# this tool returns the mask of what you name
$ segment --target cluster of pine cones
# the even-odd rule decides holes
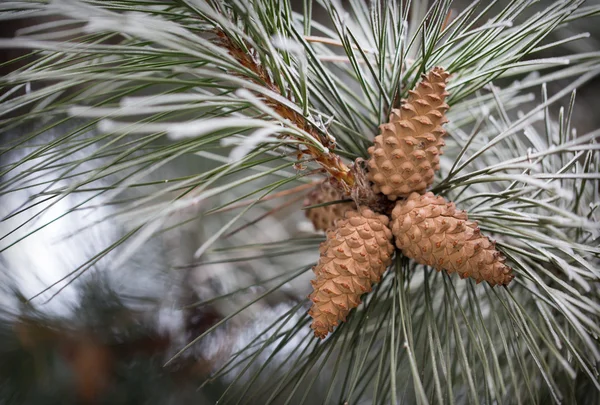
[[[372,290],[372,283],[377,283],[391,262],[394,251],[392,238],[403,255],[419,263],[452,273],[457,272],[461,278],[473,277],[478,283],[485,280],[491,285],[507,285],[513,278],[510,268],[504,264],[505,259],[488,238],[482,235],[476,222],[468,220],[466,212],[458,210],[453,203],[426,191],[433,183],[435,172],[440,166],[439,162],[446,132],[441,126],[447,122],[445,114],[449,107],[444,101],[447,95],[446,86],[449,75],[442,67],[436,67],[427,74],[398,109],[392,111],[389,122],[380,126],[381,133],[375,137],[373,146],[369,148],[368,177],[374,192],[383,194],[396,203],[390,217],[374,212],[368,207],[359,207],[352,202],[323,205],[307,210],[307,215],[317,230],[326,230],[327,237],[320,247],[320,260],[313,270],[317,278],[311,281],[314,291],[309,297],[314,302],[309,312],[313,319],[312,326],[316,337],[323,338],[359,304],[361,295]],[[305,204],[311,206],[344,199],[343,195],[328,182],[322,182],[310,193]]]

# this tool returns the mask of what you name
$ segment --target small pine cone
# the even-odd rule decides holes
[[[401,108],[392,110],[389,123],[380,126],[381,134],[375,137],[373,146],[368,149],[370,155],[368,179],[373,183],[373,190],[377,193],[383,193],[391,200],[395,200],[399,197],[405,197],[412,192],[423,192],[433,183],[435,171],[440,169],[439,157],[442,153],[441,149],[445,144],[442,138],[447,132],[441,127],[447,121],[445,114],[449,107],[444,101],[448,94],[445,89],[450,74],[440,67],[434,67],[413,90],[409,91],[409,98],[403,101]]]
[[[360,296],[371,290],[372,283],[378,283],[390,262],[394,249],[392,242],[392,234],[388,226],[389,220],[386,216],[377,214],[364,207],[360,212],[352,211],[346,212],[345,219],[337,222],[336,227],[327,231],[327,240],[320,245],[320,260],[313,270],[317,278],[311,281],[314,290],[309,297],[314,303],[309,313],[313,319],[312,327],[316,337],[323,338],[341,321],[345,321],[348,313],[360,304]]]
[[[351,202],[326,205],[306,210],[306,215],[310,220],[316,230],[326,230],[334,226],[336,220],[344,218],[344,214],[349,210],[357,208],[353,202]],[[304,206],[311,206],[344,199],[344,197],[338,189],[334,188],[327,180],[318,184],[315,188],[310,191],[305,200]]]
[[[403,254],[421,264],[432,266],[438,271],[443,269],[451,273],[457,272],[461,278],[472,277],[478,283],[485,280],[492,286],[499,284],[508,285],[514,276],[511,272],[511,268],[504,264],[505,258],[495,247],[495,242],[490,241],[488,237],[482,235],[476,222],[468,220],[466,212],[457,210],[454,203],[450,203],[442,197],[429,192],[423,195],[412,193],[406,200],[397,202],[392,214],[392,230],[396,240],[396,244]]]

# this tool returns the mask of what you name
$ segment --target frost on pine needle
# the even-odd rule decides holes
[[[166,305],[188,307],[214,322],[206,328],[186,330],[163,355],[170,368],[198,355],[207,336],[226,330],[236,331],[253,321],[252,336],[228,340],[227,359],[208,364],[202,391],[211,383],[220,390],[215,401],[236,400],[241,403],[397,403],[400,398],[409,403],[592,403],[600,393],[599,221],[600,179],[599,130],[584,131],[575,111],[586,104],[576,93],[600,74],[599,54],[575,51],[594,38],[576,29],[600,11],[599,6],[574,0],[543,3],[526,1],[488,2],[476,0],[463,7],[449,0],[403,2],[234,0],[230,1],[42,0],[0,2],[1,21],[36,18],[14,38],[0,40],[0,46],[32,50],[32,57],[18,60],[0,83],[1,156],[20,156],[0,161],[0,198],[11,199],[0,236],[0,254],[9,258],[52,226],[66,226],[71,239],[113,222],[116,235],[44,288],[46,298],[83,279],[97,266],[116,264],[124,273],[145,250],[164,244],[186,250],[164,274],[191,291],[193,306],[177,295]],[[29,305],[41,308],[38,298],[26,297]],[[582,400],[577,392],[596,393]],[[314,226],[301,228],[306,216]],[[191,277],[174,277],[187,270]]]

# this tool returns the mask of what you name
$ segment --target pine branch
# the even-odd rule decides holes
[[[355,183],[352,171],[343,163],[339,156],[335,155],[335,141],[326,135],[321,134],[313,124],[309,124],[306,118],[302,116],[297,112],[273,99],[267,98],[265,103],[269,106],[282,117],[294,123],[301,129],[316,139],[326,148],[328,152],[317,149],[307,144],[307,154],[313,157],[333,178],[341,183],[343,188],[347,193],[351,191]],[[257,83],[265,86],[274,93],[282,95],[277,86],[273,83],[267,70],[256,62],[252,57],[253,49],[247,46],[243,49],[238,46],[222,31],[218,31],[216,34],[219,39],[220,44],[227,49],[233,57],[245,67],[257,74]],[[300,160],[305,152],[300,151],[298,157]]]
[[[60,0],[0,2],[0,19],[51,18],[24,28],[16,38],[0,40],[0,46],[32,50],[32,58],[0,80],[0,157],[1,267],[6,263],[25,268],[35,241],[58,239],[57,246],[70,247],[98,229],[105,239],[23,300],[34,306],[88,276],[97,265],[124,272],[162,240],[188,241],[180,232],[192,223],[196,239],[190,257],[172,267],[202,274],[202,295],[184,303],[185,311],[224,308],[214,325],[188,335],[165,355],[192,356],[224,336],[249,338],[224,349],[226,359],[214,367],[202,390],[215,386],[222,402],[255,403],[363,402],[512,403],[575,402],[579,390],[598,393],[600,252],[598,248],[600,191],[598,130],[578,134],[575,111],[584,101],[575,93],[600,75],[600,56],[595,52],[578,53],[567,47],[590,40],[586,33],[555,34],[600,13],[600,7],[575,0],[553,2],[534,14],[532,1],[491,2],[475,1],[460,11],[452,1],[418,2],[304,2],[301,10],[277,0],[219,1]],[[464,281],[397,253],[391,267],[333,334],[320,343],[311,336],[308,308],[309,272],[324,236],[307,231],[297,193],[328,177],[356,201],[384,213],[391,211],[372,190],[363,163],[381,124],[434,65],[449,71],[447,138],[431,190],[464,209],[485,235],[493,236],[516,276],[506,289]],[[339,199],[306,207],[308,212],[348,200]],[[60,236],[47,232],[63,225]],[[35,300],[31,296],[51,286]]]

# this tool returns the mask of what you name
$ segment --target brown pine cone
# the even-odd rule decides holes
[[[340,203],[327,205],[306,210],[306,215],[310,220],[316,230],[326,230],[334,226],[336,220],[344,218],[344,214],[349,210],[357,208],[353,202],[347,202],[345,203]],[[344,199],[343,195],[327,181],[323,181],[310,191],[305,200],[304,206],[311,206]]]
[[[443,269],[451,273],[457,272],[461,278],[472,277],[478,283],[484,280],[493,286],[499,284],[508,285],[514,276],[505,262],[505,258],[495,247],[495,242],[490,241],[488,237],[482,235],[476,222],[468,220],[466,212],[456,210],[455,204],[430,192],[423,195],[412,193],[406,200],[397,202],[392,214],[392,230],[398,247],[404,255],[421,264],[432,266],[438,271]]]
[[[383,193],[391,200],[406,196],[413,192],[423,192],[433,183],[435,171],[440,170],[439,157],[442,153],[441,149],[445,144],[442,138],[447,132],[441,127],[447,121],[445,114],[449,107],[444,101],[448,94],[445,89],[450,74],[440,67],[434,67],[413,90],[409,91],[409,98],[402,103],[401,108],[392,110],[389,123],[380,126],[381,134],[375,137],[373,146],[368,149],[370,155],[368,179],[373,183],[373,190],[377,193]]]
[[[341,321],[345,321],[348,313],[360,304],[360,296],[365,293],[371,291],[372,284],[380,281],[382,275],[390,264],[394,248],[391,242],[392,234],[388,226],[389,220],[386,216],[377,214],[364,207],[360,212],[352,211],[346,212],[345,219],[338,221],[335,228],[330,229],[327,233],[327,240],[320,245],[320,260],[313,270],[317,278],[311,281],[314,290],[309,297],[314,303],[309,312],[313,319],[312,327],[316,337],[323,338]]]

